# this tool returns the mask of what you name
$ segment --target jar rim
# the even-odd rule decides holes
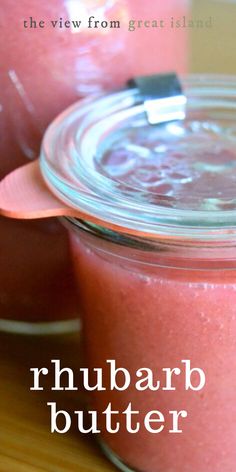
[[[137,137],[141,129],[159,136],[162,132],[162,142],[167,142],[169,138],[164,127],[149,125],[147,129],[144,106],[136,89],[123,89],[112,93],[83,100],[70,107],[57,117],[46,131],[41,148],[40,163],[44,180],[54,194],[71,208],[78,210],[87,221],[94,221],[99,225],[124,233],[141,237],[180,239],[211,242],[218,241],[231,241],[236,236],[236,194],[234,199],[228,185],[226,195],[219,198],[205,198],[193,195],[181,196],[181,185],[178,186],[181,198],[155,193],[154,198],[152,192],[130,185],[129,181],[117,179],[108,168],[110,176],[102,159],[108,155],[115,142],[125,141],[131,129],[133,134],[129,139],[132,145],[132,137]],[[181,80],[187,99],[187,118],[180,124],[172,121],[172,129],[176,124],[179,132],[184,131],[180,140],[170,137],[173,141],[171,151],[174,147],[184,149],[185,157],[195,149],[200,137],[205,145],[199,148],[197,156],[206,149],[209,155],[213,146],[217,151],[210,159],[218,158],[224,144],[227,153],[224,164],[215,162],[217,170],[213,169],[214,161],[209,163],[207,172],[217,180],[222,168],[226,185],[229,181],[233,189],[234,177],[234,156],[236,164],[236,133],[233,122],[236,117],[236,76],[214,75],[199,75],[184,76]],[[167,147],[165,158],[169,158],[171,149]],[[195,158],[194,164],[199,170],[199,162]],[[196,128],[189,132],[189,123]],[[181,158],[174,156],[178,166]]]

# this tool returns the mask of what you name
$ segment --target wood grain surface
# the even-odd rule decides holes
[[[53,381],[52,376],[46,376],[43,385],[45,391],[37,392],[29,391],[32,384],[32,375],[29,371],[31,367],[51,367],[51,359],[60,359],[62,367],[71,367],[76,375],[80,362],[81,351],[79,335],[50,336],[46,337],[35,337],[0,334],[0,472],[39,472],[43,471],[52,472],[111,472],[116,470],[102,455],[99,448],[93,438],[81,434],[77,431],[72,429],[64,435],[50,433],[50,411],[46,403],[50,401],[56,401],[60,408],[70,411],[82,409],[83,401],[82,395],[77,392],[50,392]]]

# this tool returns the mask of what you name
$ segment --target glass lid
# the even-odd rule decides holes
[[[185,118],[152,125],[148,122],[145,106],[137,89],[126,89],[110,94],[76,103],[57,118],[48,128],[43,141],[41,153],[41,169],[45,180],[53,193],[69,206],[80,211],[84,219],[95,222],[102,226],[131,234],[153,237],[176,237],[205,240],[230,239],[236,232],[236,77],[202,76],[185,77],[181,82],[187,100]]]

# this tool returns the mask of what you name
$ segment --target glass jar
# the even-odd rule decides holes
[[[233,472],[236,462],[235,442],[236,336],[236,202],[235,195],[236,159],[235,116],[236,78],[195,76],[182,80],[187,103],[185,119],[149,125],[145,105],[137,89],[125,90],[71,108],[58,117],[45,133],[41,153],[41,168],[44,179],[54,195],[75,211],[75,216],[64,218],[63,222],[68,229],[81,306],[87,363],[91,371],[95,368],[103,368],[103,390],[90,393],[90,409],[97,410],[101,432],[100,442],[105,453],[121,470],[149,472]],[[117,368],[128,369],[132,382],[128,389],[110,389],[109,360],[114,360]],[[137,389],[133,381],[140,378],[137,373],[142,367],[153,372],[153,385],[160,381],[159,388]],[[120,429],[113,435],[106,430],[103,413],[109,403],[120,422]],[[140,421],[140,430],[131,434],[124,423],[124,412],[130,404],[137,415],[133,420],[133,428]],[[161,412],[162,416],[154,417],[153,431],[163,425],[163,431],[150,432],[144,425],[144,419],[150,412]],[[192,388],[187,388],[185,367],[196,369],[192,379]],[[172,429],[174,411],[182,413],[178,431]],[[170,384],[165,383],[165,369],[173,370]],[[204,385],[198,389],[199,369],[205,375]]]
[[[0,119],[2,134],[0,145],[0,179],[18,166],[37,157],[43,132],[48,124],[59,112],[79,98],[119,86],[131,76],[160,70],[175,69],[182,71],[186,69],[186,31],[174,33],[167,27],[161,31],[157,28],[128,30],[128,19],[149,19],[151,11],[153,17],[164,17],[169,21],[170,15],[183,15],[186,11],[188,2],[181,0],[169,0],[165,3],[148,1],[134,0],[54,0],[41,2],[2,0],[0,7],[1,24],[0,37],[0,52],[2,60],[0,83]],[[0,266],[0,329],[32,332],[39,332],[75,328],[78,322],[67,323],[78,317],[75,299],[74,284],[68,248],[68,239],[65,230],[54,220],[33,222],[13,221],[0,218],[1,245]],[[99,21],[120,20],[120,29],[104,28],[88,28],[87,23],[90,15]],[[61,27],[60,21],[82,20],[81,29]],[[158,53],[151,48],[154,41],[159,41]],[[39,24],[40,20],[45,23],[42,29]],[[55,325],[54,321],[62,321],[60,325]],[[57,273],[63,274],[59,281]],[[52,22],[57,22],[54,28]]]
[[[98,440],[107,457],[122,470],[149,472],[208,472],[233,471],[236,463],[235,442],[235,405],[234,394],[236,387],[235,371],[236,367],[236,272],[235,245],[232,251],[231,260],[216,261],[220,252],[227,254],[224,248],[208,249],[172,243],[154,243],[123,238],[117,233],[106,234],[101,228],[93,229],[76,220],[65,222],[70,234],[72,251],[79,292],[83,326],[84,346],[91,379],[93,369],[102,367],[104,392],[89,392],[89,411],[94,410],[98,412],[100,433]],[[186,391],[184,387],[183,361],[190,361],[192,368],[201,368],[206,375],[206,386],[199,392]],[[115,360],[116,369],[127,369],[133,382],[125,391],[111,390],[108,360]],[[136,373],[143,368],[153,371],[153,386],[160,380],[162,387],[157,391],[147,390],[137,391],[133,383],[141,379]],[[182,375],[173,377],[172,386],[176,391],[164,391],[166,382],[162,368],[180,369]],[[116,428],[117,420],[122,425],[116,434],[109,433],[104,418],[104,412],[110,403],[113,412],[112,427]],[[128,431],[123,412],[130,406],[135,413],[132,417],[132,428],[136,428],[137,420],[141,425],[140,430],[133,434]],[[159,411],[163,422],[152,423],[153,431],[147,430],[143,423],[146,414]],[[173,411],[184,412],[178,424],[180,434],[170,434],[173,427]],[[124,381],[122,374],[116,381],[121,388]],[[154,434],[161,426],[165,428],[158,434]],[[160,417],[153,413],[154,420]]]

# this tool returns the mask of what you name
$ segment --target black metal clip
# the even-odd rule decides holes
[[[130,87],[134,87],[138,89],[146,111],[149,124],[156,124],[176,120],[183,120],[186,115],[186,97],[183,93],[181,85],[178,76],[174,73],[170,73],[166,74],[159,74],[139,77],[129,80],[128,84]]]

